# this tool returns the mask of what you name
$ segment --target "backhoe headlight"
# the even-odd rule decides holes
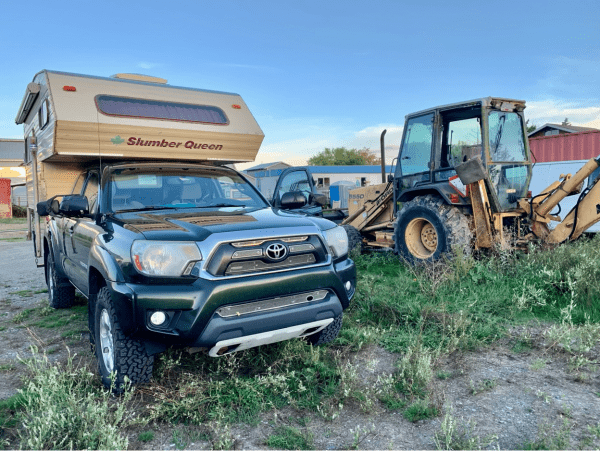
[[[348,239],[346,231],[342,226],[337,226],[333,228],[322,232],[326,241],[334,256],[335,257],[342,257],[348,253]]]
[[[190,274],[196,262],[202,260],[202,256],[198,247],[194,242],[170,242],[141,240],[137,240],[133,242],[131,249],[131,256],[134,266],[140,273],[150,276],[162,276],[171,277],[186,276]]]

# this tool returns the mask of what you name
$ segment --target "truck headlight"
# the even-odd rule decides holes
[[[189,275],[196,262],[202,260],[202,256],[199,249],[195,243],[191,242],[170,242],[141,240],[137,240],[133,242],[131,249],[131,257],[135,268],[142,274],[152,276],[162,276],[173,277]]]
[[[326,241],[334,256],[335,257],[342,257],[348,253],[348,239],[346,231],[342,226],[337,226],[333,228],[322,232]]]

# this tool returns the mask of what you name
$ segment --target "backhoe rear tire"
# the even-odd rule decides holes
[[[467,217],[456,207],[446,204],[443,199],[430,195],[418,197],[404,203],[402,208],[399,212],[394,227],[395,249],[397,254],[412,264],[421,262],[438,260],[444,256],[451,257],[453,252],[462,252],[470,255],[471,251],[472,235]]]

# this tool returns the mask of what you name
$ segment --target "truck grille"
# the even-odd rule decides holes
[[[233,276],[257,274],[318,264],[327,261],[328,255],[325,247],[316,235],[298,236],[229,242],[220,244],[206,265],[206,270],[214,276]]]

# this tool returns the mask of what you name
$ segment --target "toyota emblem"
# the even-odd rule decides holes
[[[269,245],[266,249],[266,255],[269,259],[274,261],[281,260],[287,255],[287,248],[283,244],[279,243],[274,243]]]

